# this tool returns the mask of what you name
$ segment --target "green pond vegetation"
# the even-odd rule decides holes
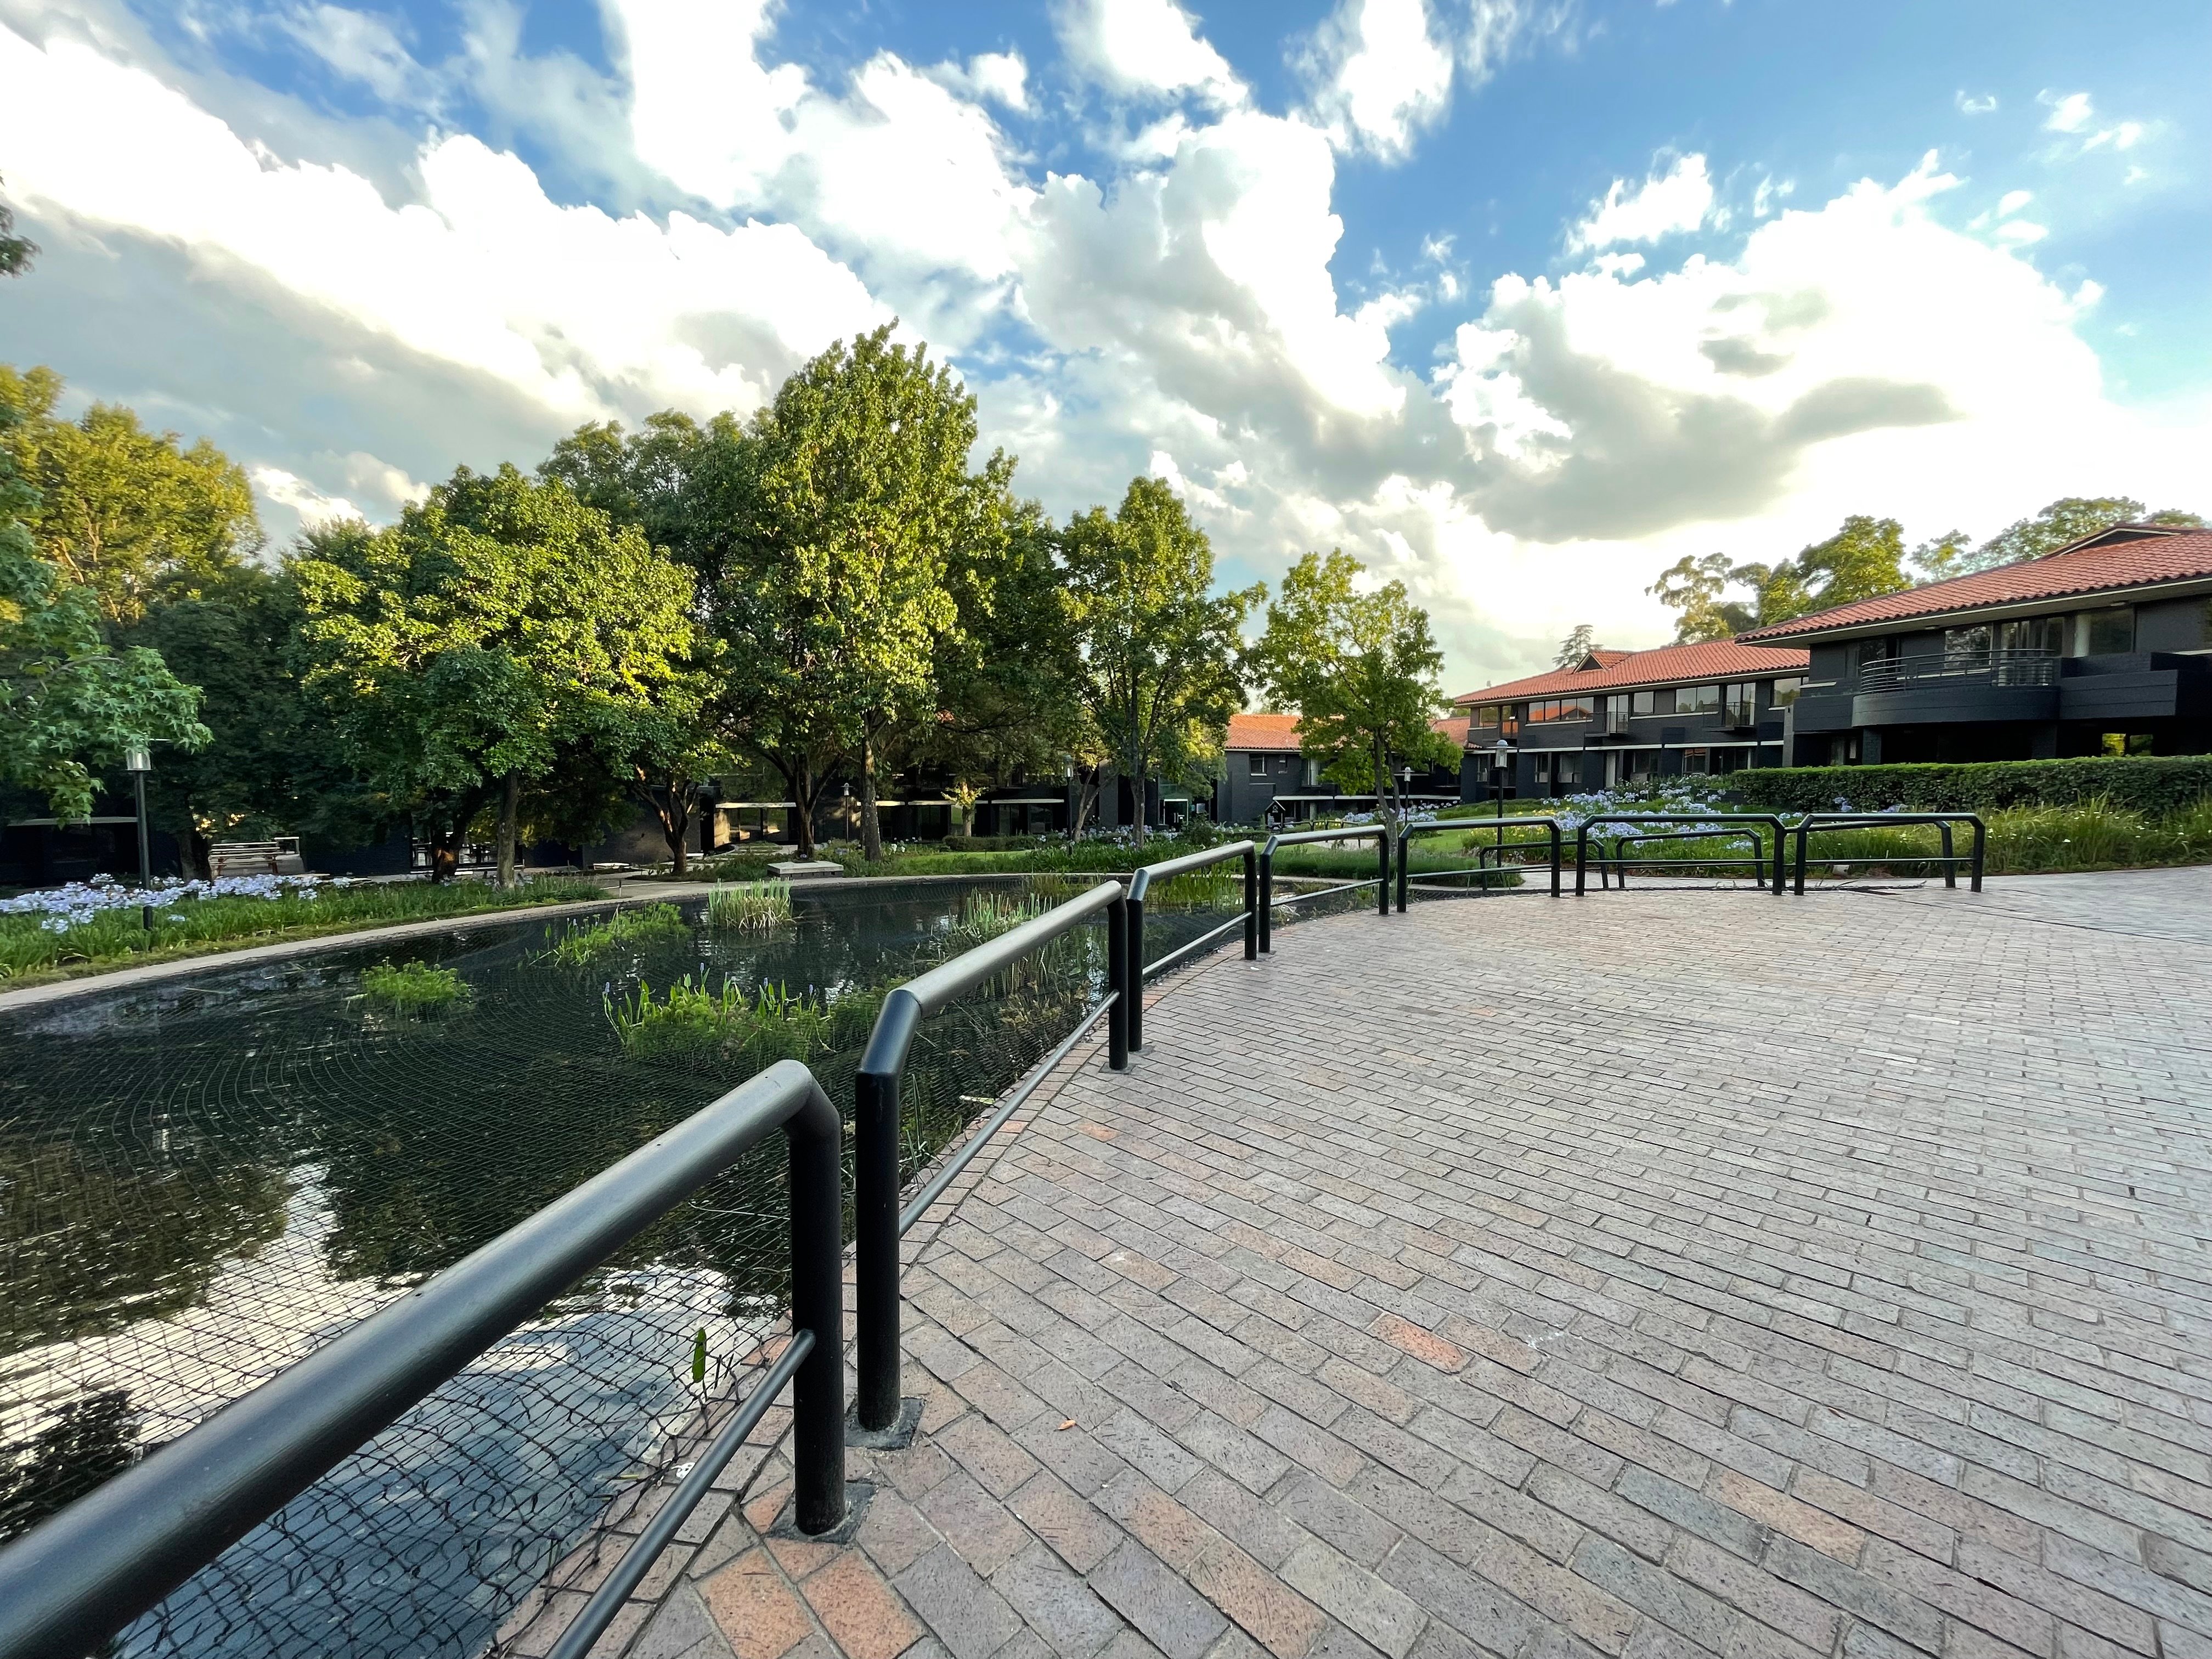
[[[717,883],[708,895],[707,916],[710,926],[747,931],[767,932],[793,922],[790,883],[786,881],[751,880]]]
[[[575,925],[541,959],[554,965],[572,967],[592,965],[614,954],[641,945],[690,936],[691,927],[672,903],[655,903]]]
[[[420,1012],[465,1001],[473,995],[471,988],[457,971],[416,960],[397,965],[386,960],[365,969],[361,976],[362,993],[372,1005],[398,1012]]]

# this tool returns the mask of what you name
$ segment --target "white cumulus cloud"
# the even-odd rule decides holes
[[[1225,58],[1200,34],[1192,15],[1173,0],[1061,0],[1054,15],[1057,33],[1072,64],[1116,95],[1159,97],[1194,92],[1222,106],[1243,102],[1247,90]]]
[[[1436,38],[1425,0],[1344,0],[1316,33],[1304,68],[1315,86],[1314,112],[1340,149],[1369,150],[1389,160],[1408,155],[1417,133],[1439,121],[1449,109],[1455,64],[1449,46]]]
[[[1623,242],[1655,241],[1668,234],[1692,231],[1703,225],[1713,211],[1714,194],[1705,155],[1692,154],[1678,157],[1664,174],[1654,174],[1638,186],[1615,178],[1602,201],[1593,203],[1589,213],[1570,234],[1570,246],[1577,250],[1600,248]]]

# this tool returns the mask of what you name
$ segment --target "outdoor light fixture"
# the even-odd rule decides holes
[[[1501,737],[1494,745],[1492,752],[1493,767],[1502,770],[1510,763],[1511,745]]]
[[[143,739],[133,739],[125,745],[125,767],[133,778],[139,855],[139,879],[142,894],[150,884],[150,851],[149,831],[146,806],[145,780],[151,769],[149,749]],[[150,933],[153,925],[151,904],[141,904],[142,928]]]

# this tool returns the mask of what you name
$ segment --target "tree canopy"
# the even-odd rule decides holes
[[[1376,793],[1378,807],[1388,802],[1401,809],[1393,763],[1449,764],[1457,748],[1431,725],[1445,702],[1438,679],[1443,662],[1425,611],[1413,604],[1403,584],[1394,580],[1364,593],[1358,587],[1364,567],[1340,550],[1324,556],[1310,551],[1287,573],[1267,612],[1257,662],[1275,705],[1298,716],[1301,752],[1322,763],[1326,776],[1352,791]]]
[[[1905,555],[1902,527],[1895,520],[1853,515],[1846,519],[1836,534],[1776,563],[1734,562],[1725,555],[1686,556],[1667,569],[1648,592],[1678,612],[1676,643],[1723,639],[1750,629],[1773,625],[1814,611],[1911,587],[1902,567]],[[1728,598],[1730,588],[1748,589],[1748,599]]]
[[[1595,630],[1591,623],[1578,623],[1561,642],[1554,656],[1554,666],[1562,669],[1574,668],[1582,663],[1596,647]]]
[[[187,447],[177,433],[149,433],[128,407],[95,403],[74,422],[54,415],[63,381],[49,369],[35,368],[23,374],[0,365],[0,398],[22,416],[3,438],[15,466],[40,499],[21,515],[40,556],[94,595],[100,614],[112,622],[136,623],[158,598],[198,592],[262,545],[262,535],[246,474],[204,437]]]
[[[1156,767],[1168,775],[1185,775],[1217,753],[1229,717],[1242,703],[1243,688],[1241,631],[1247,615],[1265,598],[1261,586],[1215,596],[1212,592],[1213,562],[1209,539],[1189,519],[1182,499],[1162,479],[1133,478],[1115,514],[1097,507],[1072,518],[1061,537],[1063,591],[1079,656],[1077,696],[1103,748],[1115,756],[1135,793],[1137,839],[1143,841],[1144,793]]]
[[[510,865],[522,786],[552,772],[564,746],[589,743],[611,717],[649,705],[695,647],[691,579],[629,526],[619,529],[561,483],[532,481],[508,465],[487,476],[463,468],[386,531],[340,524],[313,532],[293,569],[301,591],[309,684],[325,692],[349,750],[365,774],[426,814],[434,849],[447,869],[470,820],[497,793],[503,877]]]
[[[24,273],[29,269],[30,262],[40,251],[35,244],[25,238],[14,234],[14,213],[3,202],[0,202],[0,276],[14,276]]]
[[[2073,541],[2123,522],[2142,521],[2184,526],[2202,526],[2205,520],[2195,514],[2171,507],[2148,514],[2142,501],[2123,496],[2088,498],[2067,496],[2049,503],[2032,517],[2021,519],[1975,548],[1962,532],[1953,531],[1917,548],[1911,557],[1928,581],[1941,580],[2042,556]]]

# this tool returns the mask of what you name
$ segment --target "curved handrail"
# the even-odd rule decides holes
[[[1410,855],[1409,844],[1415,836],[1449,830],[1479,830],[1484,825],[1479,819],[1425,821],[1407,825],[1400,830],[1397,839],[1396,886],[1396,908],[1401,915],[1406,911],[1408,895]],[[1498,850],[1508,845],[1502,841],[1504,829],[1540,825],[1548,830],[1553,897],[1562,896],[1562,832],[1557,818],[1531,815],[1492,821],[1499,834]]]
[[[1771,891],[1778,897],[1786,890],[1784,842],[1788,829],[1778,814],[1717,812],[1711,813],[1601,814],[1583,820],[1577,830],[1576,896],[1586,896],[1585,872],[1590,829],[1601,824],[1679,823],[1691,825],[1754,823],[1771,828],[1774,834]]]
[[[1764,848],[1754,829],[1654,832],[1638,835],[1618,835],[1611,838],[1610,867],[1624,891],[1626,888],[1626,870],[1630,867],[1654,867],[1679,861],[1630,860],[1622,856],[1622,849],[1644,842],[1711,839],[1741,840],[1749,843],[1753,855],[1748,859],[1723,858],[1680,861],[1706,867],[1747,865],[1754,867],[1756,883],[1763,890],[1765,886]],[[1598,864],[1602,885],[1605,882],[1608,861],[1601,850]]]
[[[793,1331],[811,1333],[810,1349],[793,1366],[797,1526],[811,1534],[832,1530],[845,1516],[842,1340],[842,1121],[805,1066],[786,1060],[729,1092],[0,1549],[0,1659],[73,1659],[98,1648],[583,1276],[780,1127],[789,1140]]]
[[[1132,874],[1127,891],[1128,906],[1127,946],[1130,958],[1125,978],[1132,989],[1127,1021],[1128,1047],[1132,1053],[1142,1051],[1142,991],[1145,980],[1243,922],[1246,960],[1255,960],[1259,947],[1257,848],[1248,838],[1141,867]],[[1152,883],[1238,857],[1244,864],[1244,904],[1241,919],[1234,919],[1185,944],[1155,964],[1145,961],[1145,908]]]
[[[1391,834],[1388,824],[1376,823],[1287,833],[1271,833],[1259,854],[1258,933],[1257,948],[1261,955],[1271,952],[1273,879],[1273,860],[1279,847],[1375,836],[1378,842],[1378,915],[1389,915],[1391,879]],[[1368,884],[1364,881],[1349,884],[1354,887]]]
[[[856,1073],[854,1125],[854,1240],[858,1385],[855,1408],[861,1428],[878,1434],[893,1430],[899,1414],[901,1299],[899,1127],[901,1082],[921,1021],[1047,943],[1085,924],[1103,909],[1108,916],[1109,1066],[1116,1071],[1127,1068],[1131,1013],[1137,1000],[1128,975],[1130,907],[1121,882],[1109,880],[895,988],[885,998]],[[989,1137],[974,1134],[950,1165],[954,1174],[976,1155]]]
[[[1809,835],[1824,831],[1859,828],[1881,828],[1917,823],[1935,824],[1940,830],[1942,849],[1942,854],[1900,857],[1887,862],[1942,863],[1946,886],[1955,889],[1957,865],[1966,862],[1970,866],[1970,891],[1982,892],[1986,855],[1986,826],[1982,817],[1972,812],[1917,811],[1865,813],[1814,813],[1806,815],[1790,832],[1796,838],[1793,885],[1795,893],[1802,896],[1806,877]],[[1960,823],[1970,824],[1973,833],[1971,855],[1955,855],[1953,825]]]

